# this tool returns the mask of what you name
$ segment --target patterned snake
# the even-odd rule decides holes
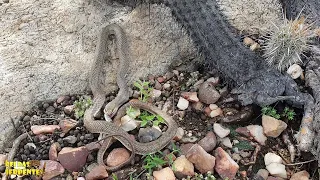
[[[119,25],[112,24],[103,27],[100,34],[96,52],[95,60],[91,71],[90,80],[90,87],[94,96],[93,105],[85,112],[84,119],[84,126],[92,133],[100,133],[109,135],[104,139],[102,147],[99,150],[97,160],[99,164],[105,166],[107,170],[112,171],[117,170],[132,161],[134,156],[134,153],[142,155],[159,151],[169,143],[176,133],[178,126],[174,120],[164,112],[151,104],[141,102],[138,100],[132,100],[126,103],[129,99],[130,95],[130,90],[127,85],[125,75],[127,71],[128,62],[130,62],[129,49],[125,34],[123,30]],[[141,143],[131,138],[129,134],[120,127],[120,118],[126,114],[126,109],[130,107],[144,109],[154,114],[158,114],[164,119],[166,124],[168,127],[167,131],[156,140],[146,143]],[[99,117],[101,108],[105,102],[105,97],[106,93],[102,91],[99,80],[102,76],[103,61],[107,58],[106,51],[107,53],[107,43],[108,39],[112,34],[115,38],[116,47],[119,58],[120,64],[117,75],[117,83],[119,87],[119,91],[116,98],[107,104],[104,109],[104,114],[106,121],[93,119]],[[128,149],[132,152],[130,157],[127,161],[120,165],[112,167],[106,166],[103,161],[103,155],[114,139],[119,141]],[[111,118],[116,115],[114,122],[111,122]]]

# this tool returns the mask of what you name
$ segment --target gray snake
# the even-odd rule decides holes
[[[129,101],[130,94],[130,90],[127,85],[125,75],[127,71],[128,62],[130,62],[129,49],[124,31],[119,25],[113,24],[102,27],[101,32],[96,50],[95,60],[94,61],[89,79],[89,83],[94,97],[92,106],[85,111],[83,123],[86,129],[92,133],[98,133],[107,134],[100,149],[99,148],[97,160],[98,164],[103,165],[108,171],[115,171],[132,161],[135,153],[142,155],[159,151],[167,145],[175,135],[178,127],[174,120],[164,112],[151,104],[142,102],[138,100],[133,100]],[[160,115],[165,121],[165,123],[168,127],[167,131],[156,140],[148,143],[141,143],[131,138],[129,134],[120,127],[120,118],[126,114],[126,109],[131,106],[132,107],[146,110],[154,114]],[[102,83],[99,81],[102,76],[102,69],[104,61],[107,57],[107,42],[110,35],[115,35],[117,49],[120,62],[119,69],[117,75],[117,83],[119,87],[119,91],[115,99],[107,104],[104,109],[104,116],[107,121],[101,120],[95,120],[94,118],[100,116],[100,112],[106,100],[105,96],[106,94],[103,90]],[[117,166],[113,167],[106,166],[103,161],[103,156],[105,152],[115,139],[119,141],[128,149],[132,152],[130,158],[125,162]],[[21,141],[27,137],[27,133],[24,133],[17,138],[14,142],[8,157],[8,161],[12,161],[15,155]],[[111,118],[115,116],[114,122],[111,122]]]
[[[119,25],[113,24],[102,27],[96,51],[96,55],[91,72],[89,83],[93,94],[94,95],[93,106],[86,110],[84,117],[84,126],[92,133],[97,133],[108,134],[108,137],[104,141],[102,146],[99,150],[97,160],[100,165],[104,165],[108,171],[115,171],[131,161],[134,153],[142,155],[159,151],[167,145],[175,135],[178,127],[174,120],[164,112],[151,104],[142,102],[138,100],[132,100],[126,103],[129,99],[130,95],[130,90],[127,85],[125,75],[130,61],[129,48],[125,34],[123,30]],[[168,127],[167,131],[156,140],[148,143],[141,143],[131,138],[129,134],[120,127],[120,118],[126,114],[126,109],[130,107],[143,109],[155,114],[160,115],[165,121],[165,123]],[[107,121],[99,120],[95,120],[94,117],[98,117],[105,101],[105,93],[100,85],[99,80],[102,76],[103,59],[107,58],[106,52],[107,48],[107,42],[110,35],[114,35],[116,44],[116,47],[120,63],[117,75],[117,83],[119,87],[119,91],[115,99],[107,104],[104,109],[104,116]],[[118,166],[112,167],[105,166],[103,160],[103,155],[114,139],[119,141],[128,149],[133,152],[131,156],[126,162]],[[115,118],[114,123],[109,120],[117,114]]]

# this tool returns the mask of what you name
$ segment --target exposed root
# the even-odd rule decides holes
[[[260,152],[261,148],[261,146],[257,144],[255,144],[256,147],[254,151],[252,156],[251,157],[249,162],[245,162],[245,160],[242,160],[240,161],[242,164],[247,166],[248,165],[254,165],[256,162],[257,157],[259,152]]]

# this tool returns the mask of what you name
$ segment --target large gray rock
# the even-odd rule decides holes
[[[133,11],[128,8],[117,5],[110,5],[103,1],[92,1],[82,0],[76,1],[24,0],[22,1],[13,1],[0,6],[0,83],[0,128],[5,130],[0,137],[0,147],[3,147],[4,140],[8,138],[13,128],[9,120],[16,112],[27,110],[38,100],[54,99],[63,94],[83,93],[88,89],[88,74],[93,61],[98,34],[102,25],[116,22],[123,27],[128,37],[133,62],[129,63],[130,71],[129,80],[130,84],[139,78],[151,73],[155,75],[164,73],[172,62],[194,56],[195,50],[190,40],[173,19],[170,11],[167,7],[153,4],[149,11],[148,7],[140,6]],[[106,82],[108,86],[107,92],[112,92],[117,88],[115,83],[118,61],[115,59],[110,62],[106,62]]]

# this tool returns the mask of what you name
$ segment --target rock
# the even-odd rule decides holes
[[[59,126],[61,129],[63,133],[67,133],[78,124],[78,121],[76,121],[72,119],[63,119],[65,120],[60,120],[59,125]]]
[[[259,44],[256,42],[250,46],[250,50],[253,51],[255,51],[260,48],[260,44]]]
[[[153,127],[141,128],[140,127],[139,132],[138,136],[139,142],[143,143],[150,142],[155,140],[162,135],[162,132],[160,128],[159,127],[151,126]]]
[[[107,165],[113,167],[119,165],[128,160],[130,156],[130,152],[125,148],[116,148],[112,150],[107,157],[106,162]]]
[[[290,180],[309,180],[310,176],[308,172],[304,170],[305,171],[300,171],[296,173],[291,176]]]
[[[69,105],[64,107],[64,112],[69,115],[74,111],[75,106],[73,105]]]
[[[218,109],[215,109],[211,111],[209,116],[213,118],[214,117],[215,117],[219,116],[223,114],[223,112],[221,108],[216,108]]]
[[[77,180],[87,180],[83,177],[77,177]]]
[[[250,131],[249,131],[247,127],[238,127],[235,131],[241,135],[243,135],[247,137],[251,137]]]
[[[195,168],[199,170],[202,173],[207,173],[208,171],[212,172],[214,171],[215,161],[216,160],[215,157],[207,153],[200,145],[196,144],[195,144],[187,151],[186,155],[185,155],[188,160],[194,164]]]
[[[157,80],[159,83],[163,83],[165,80],[165,78],[161,76],[159,76],[158,78],[157,76]]]
[[[194,136],[189,136],[191,137],[183,137],[180,141],[183,143],[193,143],[197,141],[198,139],[198,138]]]
[[[210,117],[210,114],[212,110],[208,107],[204,108],[204,113],[208,116]]]
[[[204,84],[203,82],[199,88],[198,96],[200,101],[206,104],[213,104],[219,100],[220,96],[219,92],[217,91],[213,85],[209,82],[205,81]]]
[[[277,163],[272,163],[267,166],[266,167],[266,168],[269,172],[271,175],[278,177],[285,178],[286,180],[287,176],[287,173],[285,167],[285,165]]]
[[[213,127],[215,134],[219,136],[221,138],[223,138],[229,135],[230,133],[230,129],[228,129],[224,127],[220,124],[216,123],[214,123]]]
[[[257,142],[262,145],[265,145],[265,140],[266,142],[267,138],[264,134],[263,131],[263,127],[258,125],[250,125],[246,127],[248,128],[246,129],[248,129],[250,133]]]
[[[182,97],[180,97],[178,102],[177,107],[181,110],[186,110],[187,109],[189,105],[189,101],[185,99]]]
[[[39,169],[43,169],[45,163],[45,171],[42,177],[43,180],[48,180],[52,179],[52,178],[64,173],[65,170],[63,166],[58,162],[50,160],[41,160],[40,163]]]
[[[262,124],[264,131],[265,135],[267,136],[276,138],[277,137],[287,128],[287,124],[284,122],[280,120],[278,120],[270,116],[264,115],[262,117]]]
[[[161,90],[153,89],[151,93],[151,97],[154,99],[160,97],[161,95]]]
[[[239,168],[239,165],[230,157],[228,153],[224,151],[221,147],[218,147],[215,151],[216,162],[215,169],[216,171],[222,179],[226,179],[227,178],[230,180],[234,179],[237,172]]]
[[[211,131],[207,133],[205,137],[198,142],[198,143],[206,152],[210,152],[214,149],[217,144],[217,139],[215,135],[212,131]]]
[[[178,141],[182,139],[184,135],[184,131],[180,126],[178,129],[177,127],[177,131],[176,134],[173,139],[173,140]]]
[[[157,90],[161,90],[162,88],[162,86],[156,79],[154,88]]]
[[[281,157],[273,153],[267,153],[264,157],[265,165],[267,166],[272,163],[275,163],[282,164],[283,161]]]
[[[206,82],[210,83],[212,86],[215,86],[219,84],[219,77],[211,77],[207,79]]]
[[[56,161],[57,161],[58,157],[58,152],[61,148],[59,143],[55,142],[56,143],[51,144],[49,151],[49,160]]]
[[[9,155],[5,154],[0,154],[0,166],[5,164],[6,159],[7,161],[7,156]]]
[[[134,119],[130,116],[128,115],[126,115],[122,117],[121,120],[121,128],[126,131],[129,132],[127,131],[131,131],[137,128],[137,127],[140,123]]]
[[[210,104],[209,106],[210,110],[215,110],[219,108],[216,104]]]
[[[57,125],[34,125],[32,126],[31,127],[31,131],[36,135],[44,133],[52,133],[56,130],[54,129],[59,129],[61,128]]]
[[[243,42],[246,46],[250,46],[256,42],[249,37],[245,37],[243,41]]]
[[[76,171],[81,171],[83,166],[85,165],[87,157],[89,153],[88,149],[86,147],[82,146],[83,147],[76,148],[64,147],[58,154],[58,160],[64,168],[71,172]]]
[[[164,168],[158,171],[153,171],[153,174],[154,180],[175,180],[176,178],[173,171],[168,167]]]
[[[166,90],[170,90],[170,86],[171,87],[169,83],[165,83],[164,85],[163,83],[163,89]]]
[[[85,175],[85,179],[88,180],[98,180],[103,179],[108,177],[108,173],[105,168],[104,166],[100,165],[95,167],[89,172],[89,173]]]
[[[85,145],[85,146],[88,150],[89,151],[95,150],[100,148],[101,146],[101,144],[100,143],[92,142],[90,143]]]
[[[296,79],[302,76],[303,75],[303,71],[301,67],[297,64],[295,64],[291,65],[287,70],[287,72],[291,77],[292,79]]]
[[[77,137],[73,136],[68,136],[64,138],[63,139],[63,140],[71,144],[72,144],[76,143],[77,139]]]
[[[68,96],[62,96],[58,97],[59,98],[55,101],[59,104],[60,104],[64,101],[66,101],[70,100],[70,97]]]
[[[265,180],[268,178],[269,172],[265,169],[259,169],[257,173],[255,174],[259,176],[260,176]]]
[[[181,95],[182,97],[191,102],[199,102],[199,100],[197,96],[197,92],[182,92]]]
[[[191,148],[192,147],[196,144],[190,143],[186,143],[188,144],[182,144],[180,147],[181,153],[182,155],[186,155],[187,153]]]
[[[50,105],[47,109],[46,107],[46,113],[49,114],[53,114],[55,111],[55,107],[51,106]]]
[[[225,146],[229,148],[232,148],[232,144],[229,138],[227,137],[221,139],[221,143]]]
[[[267,180],[285,180],[282,178],[278,177],[268,176]]]
[[[174,161],[172,166],[174,167],[174,174],[180,179],[181,179],[187,176],[193,176],[194,174],[194,168],[193,164],[189,161],[188,160],[184,155],[182,155],[179,157]]]
[[[204,107],[203,103],[199,101],[200,102],[195,102],[191,104],[193,109],[197,111],[202,111]]]

